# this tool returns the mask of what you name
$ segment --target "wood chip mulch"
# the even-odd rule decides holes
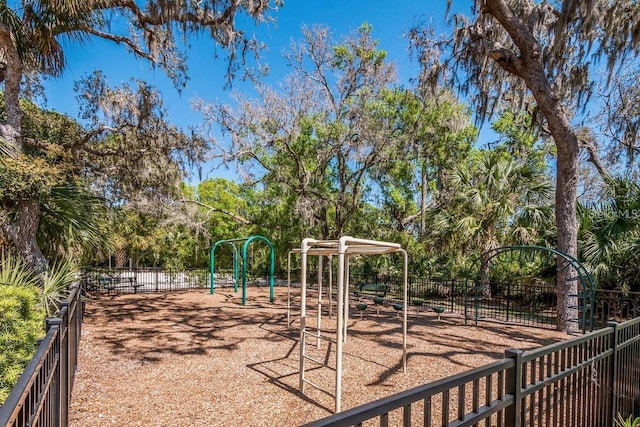
[[[71,403],[70,426],[296,426],[332,414],[334,398],[307,385],[304,396],[299,393],[299,299],[293,299],[290,328],[287,324],[287,288],[276,288],[276,303],[268,303],[268,288],[249,288],[246,306],[241,305],[241,295],[225,288],[211,295],[206,290],[175,293],[133,294],[97,297],[87,302],[77,370]],[[408,374],[402,372],[402,324],[391,306],[383,306],[378,317],[371,301],[362,319],[353,302],[347,341],[344,347],[342,406],[346,409],[504,358],[506,348],[531,349],[566,339],[567,335],[553,330],[485,322],[477,326],[464,326],[464,319],[459,315],[445,312],[438,321],[436,313],[424,309],[417,317],[413,307],[409,319]],[[333,392],[335,373],[327,368],[309,370],[308,379]],[[317,351],[314,339],[309,352],[335,366],[335,346],[324,343]],[[317,293],[308,292],[308,322],[315,326]],[[334,336],[336,318],[330,319],[324,306],[323,328],[329,336]]]

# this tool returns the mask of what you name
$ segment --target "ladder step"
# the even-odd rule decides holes
[[[317,333],[310,332],[305,330],[306,331],[303,331],[304,334],[327,341],[328,341],[335,344],[336,342],[336,340],[327,336],[323,336]]]
[[[327,368],[333,371],[337,370],[335,368],[328,365],[324,362],[314,358],[310,356],[304,355],[303,357],[306,359],[311,361],[319,365]]]
[[[303,379],[304,382],[317,389],[332,397],[334,397],[334,394],[328,391],[314,383],[306,379]]]

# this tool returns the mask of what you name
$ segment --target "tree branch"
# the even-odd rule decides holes
[[[512,52],[507,49],[503,48],[497,48],[499,49],[491,50],[488,54],[488,56],[496,61],[504,70],[508,72],[522,77],[523,61],[516,55]]]
[[[209,214],[212,212],[219,212],[230,217],[235,221],[244,225],[248,225],[252,224],[252,222],[238,215],[228,211],[218,208],[213,207],[196,200],[184,199],[180,199],[171,203],[193,204],[208,209],[207,214]]]
[[[482,12],[491,14],[509,34],[512,39],[520,51],[520,56],[526,60],[530,58],[535,61],[541,61],[541,49],[537,41],[529,27],[520,19],[515,14],[505,0],[487,0],[482,8]]]
[[[606,183],[611,182],[612,176],[607,169],[600,158],[597,151],[597,147],[594,141],[581,138],[578,139],[580,147],[585,149],[590,157],[586,160],[593,164],[598,172]]]
[[[110,33],[103,32],[91,27],[87,27],[83,30],[88,33],[104,39],[112,41],[118,44],[124,44],[132,50],[135,54],[152,62],[152,63],[156,63],[156,58],[149,53],[143,50],[132,40],[128,37],[115,35]]]

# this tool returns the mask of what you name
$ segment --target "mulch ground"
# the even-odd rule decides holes
[[[247,305],[242,306],[240,294],[224,289],[211,296],[207,291],[100,296],[87,302],[76,377],[71,401],[70,426],[290,426],[299,425],[332,414],[334,398],[307,385],[304,396],[299,391],[299,301],[293,300],[290,327],[287,323],[286,288],[276,288],[276,302],[268,303],[268,288],[249,288]],[[438,321],[436,313],[424,311],[418,315],[412,309],[409,321],[408,374],[402,372],[402,322],[391,307],[383,307],[377,317],[372,303],[362,317],[353,308],[344,353],[342,405],[346,409],[503,358],[508,348],[530,349],[568,338],[565,334],[552,330],[484,322],[479,326],[465,326],[461,316],[445,312]],[[309,365],[309,379],[332,392],[335,378],[334,371]],[[310,348],[316,357],[335,365],[335,347],[326,343],[317,349]],[[335,326],[325,311],[322,328],[331,336]],[[308,308],[308,323],[315,325],[315,312]],[[318,296],[310,292],[307,307],[312,307]]]

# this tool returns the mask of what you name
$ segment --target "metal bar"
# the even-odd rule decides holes
[[[485,377],[485,399],[484,404],[487,405],[492,401],[493,389],[493,377],[492,375]],[[485,423],[485,427],[490,427],[490,418],[487,418]]]
[[[429,396],[424,398],[423,402],[423,413],[424,419],[423,421],[424,427],[431,427],[432,423],[431,424],[432,412],[432,396]]]
[[[412,426],[411,421],[411,404],[408,404],[403,407],[403,426],[406,427],[410,427]]]
[[[310,356],[305,356],[307,355],[303,356],[308,360],[309,360],[316,363],[317,364],[327,368],[331,370],[335,371],[335,368],[334,368],[322,361],[314,358]]]
[[[45,361],[47,355],[59,331],[59,327],[53,327],[47,331],[46,336],[39,345],[33,357],[26,367],[5,401],[0,407],[0,425],[9,425],[15,420],[24,404],[24,401],[32,389],[34,383]]]
[[[506,357],[514,361],[514,365],[506,371],[506,392],[514,397],[514,404],[507,407],[505,415],[506,427],[520,427],[521,425],[522,393],[522,350],[510,349],[505,352]]]
[[[458,386],[458,396],[457,415],[457,419],[460,420],[464,418],[465,412],[466,391],[465,384],[462,384]]]
[[[335,387],[335,412],[340,412],[341,408],[342,365],[343,337],[344,330],[343,330],[345,318],[344,310],[345,300],[344,290],[345,268],[345,249],[341,243],[338,252],[337,304],[336,349],[336,364]]]
[[[403,290],[404,304],[403,327],[403,373],[407,373],[407,326],[408,300],[407,296],[408,290],[408,255],[406,251],[402,249],[401,252],[403,255],[404,266],[403,273],[403,284],[404,292]]]
[[[389,414],[387,413],[380,415],[380,427],[388,427],[389,425]]]
[[[543,425],[544,404],[545,400],[544,399],[545,391],[549,391],[546,389],[540,389],[538,396],[538,402],[537,425],[540,427],[544,426]],[[545,365],[544,358],[540,358],[538,365],[537,381],[541,381],[545,378],[544,371]]]
[[[450,389],[448,388],[442,392],[442,401],[441,403],[442,407],[441,416],[441,427],[447,427],[449,423],[450,401]]]
[[[317,323],[316,327],[317,333],[317,340],[316,345],[319,350],[321,343],[321,332],[322,310],[322,295],[323,289],[322,284],[322,262],[323,258],[321,254],[318,257],[318,289],[317,312]]]
[[[328,341],[332,343],[336,343],[336,340],[333,338],[327,336],[323,336],[313,332],[305,330],[303,333],[306,335],[321,339],[321,340]]]
[[[305,379],[302,380],[307,384],[310,385],[315,388],[319,390],[332,397],[336,397],[329,391],[328,391],[325,389],[309,380]]]
[[[472,411],[476,413],[479,407],[479,379],[477,379],[472,382]]]
[[[304,395],[304,390],[305,380],[304,376],[305,368],[305,354],[306,344],[305,340],[306,320],[306,287],[307,265],[307,254],[309,239],[303,239],[301,246],[301,275],[300,279],[301,283],[300,321],[300,356],[299,391]]]

